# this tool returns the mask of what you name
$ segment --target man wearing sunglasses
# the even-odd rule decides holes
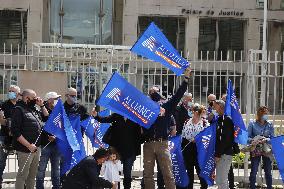
[[[70,116],[74,116],[79,115],[81,120],[87,119],[89,116],[88,111],[87,113],[87,108],[77,102],[77,90],[74,88],[68,88],[67,91],[66,96],[65,94],[66,100],[64,104],[64,107],[67,115]]]

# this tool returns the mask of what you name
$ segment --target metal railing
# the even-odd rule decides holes
[[[67,83],[54,83],[65,90],[69,85],[77,89],[80,100],[89,110],[94,106],[95,100],[99,95],[113,72],[117,71],[135,86],[146,94],[153,85],[160,87],[162,94],[166,97],[170,97],[175,91],[181,82],[183,77],[177,77],[173,72],[159,64],[134,54],[129,51],[130,47],[124,46],[117,46],[105,45],[107,46],[76,44],[44,43],[33,43],[29,48],[25,47],[25,52],[13,54],[11,46],[11,51],[5,49],[0,54],[0,92],[1,96],[0,99],[5,100],[8,88],[10,84],[20,84],[24,79],[22,73],[36,74],[51,73],[65,74]],[[284,118],[283,114],[284,100],[284,70],[283,61],[284,53],[268,52],[268,61],[265,62],[261,61],[261,52],[252,50],[248,52],[220,52],[221,56],[216,52],[204,52],[194,53],[192,58],[189,57],[189,53],[183,53],[190,62],[192,71],[188,91],[193,94],[194,101],[207,106],[207,96],[212,93],[219,97],[226,92],[227,82],[230,78],[234,85],[243,117],[248,125],[249,120],[254,118],[256,110],[260,104],[260,94],[265,92],[265,104],[269,107],[271,115],[269,120],[274,123],[276,130],[276,135],[284,134],[283,124]],[[248,154],[238,162],[234,162],[237,181],[249,182],[247,181],[249,167]],[[9,177],[17,172],[17,163],[15,155],[11,155],[8,160],[5,172],[5,178]],[[140,156],[136,161],[134,169],[139,175],[142,169],[142,160]],[[280,177],[276,170],[273,177],[275,183],[280,183]],[[94,149],[92,149],[90,143],[86,141],[86,146],[88,153],[92,153]],[[262,75],[261,69],[264,65],[266,69],[266,74]],[[266,88],[261,88],[261,81],[266,81]],[[221,53],[226,53],[226,60],[216,58],[218,57],[225,57]],[[34,89],[37,90],[48,92],[48,89]],[[39,78],[37,82],[43,82]]]

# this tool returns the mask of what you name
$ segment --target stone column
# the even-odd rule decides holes
[[[186,23],[185,34],[185,53],[184,57],[187,57],[187,54],[190,60],[197,59],[198,57],[198,46],[199,28],[199,18],[194,16],[188,16]]]

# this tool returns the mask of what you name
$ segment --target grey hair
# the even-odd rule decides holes
[[[222,100],[217,100],[214,102],[220,106],[220,107],[224,108],[225,106],[225,102]]]
[[[77,92],[77,90],[75,88],[71,87],[67,89],[67,94],[70,94],[72,92]]]
[[[183,96],[184,97],[192,97],[193,96],[192,93],[185,92]]]
[[[17,93],[20,93],[20,87],[16,85],[10,85],[9,89],[12,88],[16,89]]]

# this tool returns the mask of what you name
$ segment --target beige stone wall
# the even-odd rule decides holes
[[[66,93],[67,85],[67,75],[66,73],[52,72],[45,72],[39,71],[41,72],[27,71],[19,71],[18,80],[18,84],[22,90],[27,89],[34,89],[38,96],[43,97],[46,93],[50,91],[54,91],[62,95],[63,100],[64,98],[64,94]]]
[[[260,41],[259,25],[261,24],[263,17],[263,10],[259,9],[256,4],[256,0],[165,0],[161,1],[153,0],[145,0],[141,1],[135,0],[124,0],[123,21],[123,38],[122,40],[124,45],[133,45],[137,38],[137,24],[138,16],[165,16],[186,17],[186,35],[185,50],[189,52],[190,59],[193,59],[194,54],[193,53],[198,51],[199,18],[203,17],[226,18],[232,18],[243,19],[247,21],[247,24],[245,28],[245,50],[254,49],[259,49]],[[281,0],[271,0],[269,6],[272,10],[268,10],[268,21],[273,21],[284,22],[284,10],[279,9]],[[278,31],[279,29],[273,27],[269,29],[268,38],[272,40],[270,43],[269,48],[273,50],[279,49]],[[221,10],[224,11],[238,11],[243,12],[243,16],[227,16],[219,15]],[[186,14],[182,12],[182,9],[203,11],[201,14]],[[209,16],[205,13],[209,10],[214,12],[214,14]],[[274,36],[274,32],[278,33],[276,37]]]

